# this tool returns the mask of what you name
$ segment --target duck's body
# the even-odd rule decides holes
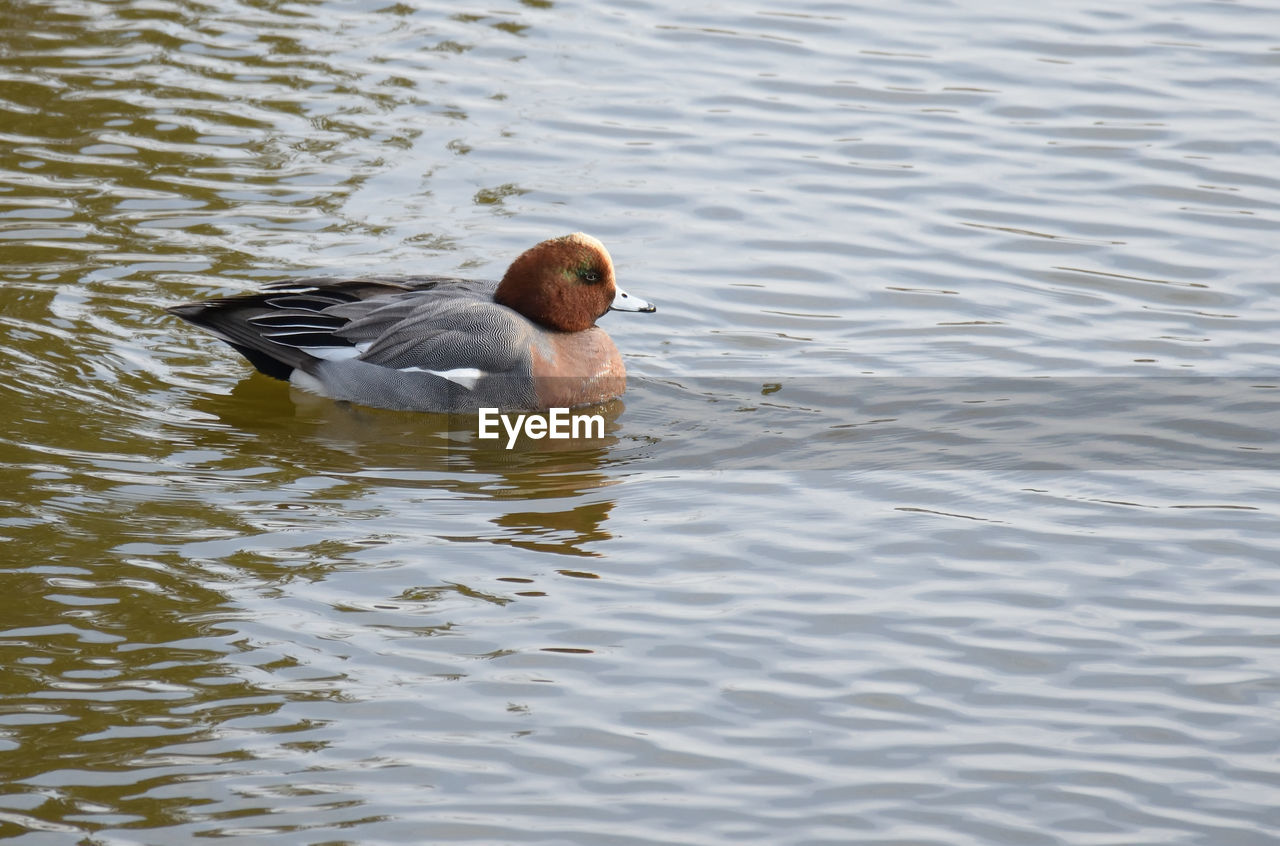
[[[171,312],[210,331],[237,349],[261,372],[325,396],[381,408],[458,413],[489,406],[511,411],[592,405],[619,396],[625,389],[625,368],[613,340],[593,322],[608,310],[654,311],[654,307],[615,288],[610,255],[596,239],[579,233],[540,243],[515,260],[500,283],[440,277],[308,279],[275,284],[262,293],[171,307]]]

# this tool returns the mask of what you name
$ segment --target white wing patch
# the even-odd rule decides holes
[[[480,379],[488,374],[484,371],[474,368],[458,368],[442,371],[438,371],[415,366],[406,368],[399,368],[399,372],[410,373],[418,372],[427,373],[438,376],[461,386],[469,390],[474,390],[475,386]]]
[[[356,358],[368,349],[371,343],[364,342],[351,346],[308,346],[302,348],[305,352],[314,357],[328,361],[343,361]]]

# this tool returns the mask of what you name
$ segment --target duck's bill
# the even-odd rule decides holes
[[[651,313],[656,311],[656,306],[649,302],[628,294],[620,288],[615,291],[615,296],[610,306],[610,310]]]

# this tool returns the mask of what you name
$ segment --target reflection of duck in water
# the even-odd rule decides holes
[[[261,372],[321,395],[380,408],[457,413],[490,406],[506,410],[535,410],[596,404],[619,396],[625,389],[625,368],[615,344],[594,322],[609,310],[653,312],[655,307],[616,288],[611,256],[598,240],[581,232],[535,244],[512,263],[500,283],[437,277],[296,280],[270,286],[268,292],[173,306],[171,312],[207,330],[236,348]]]

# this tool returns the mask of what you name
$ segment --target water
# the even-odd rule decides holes
[[[10,599],[0,611],[0,835],[24,844],[168,844],[220,838],[252,843],[719,844],[1273,844],[1280,838],[1275,716],[1280,692],[1277,279],[1279,9],[1268,3],[844,4],[510,3],[487,6],[317,2],[198,5],[170,0],[0,0],[0,391],[3,565]],[[333,405],[254,374],[224,345],[163,314],[163,305],[304,274],[462,273],[492,277],[532,242],[578,229],[608,244],[626,290],[659,303],[659,313],[604,318],[632,373],[628,395],[604,408],[607,436],[582,443],[480,443],[462,421]]]

